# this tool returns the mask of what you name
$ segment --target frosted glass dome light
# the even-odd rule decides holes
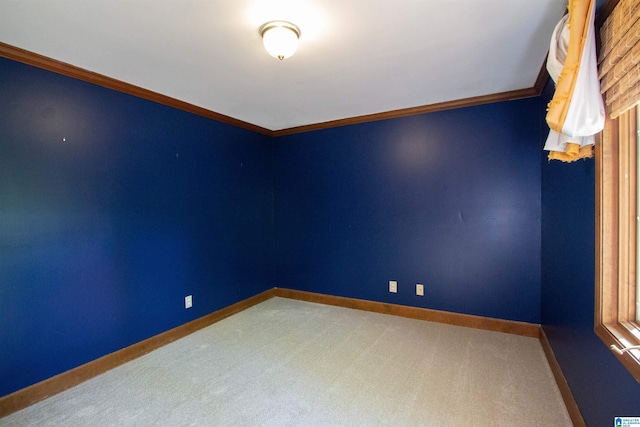
[[[261,27],[260,31],[263,39],[263,43],[266,50],[270,55],[281,60],[289,57],[293,55],[297,49],[300,32],[299,28],[295,25],[289,22],[283,21],[271,21],[266,23]]]

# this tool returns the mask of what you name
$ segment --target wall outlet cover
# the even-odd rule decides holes
[[[192,306],[192,295],[187,295],[184,300],[185,304],[185,309],[191,308]]]
[[[397,293],[397,281],[389,281],[389,292],[393,293]]]
[[[416,284],[416,295],[420,296],[424,296],[424,286],[421,284]]]

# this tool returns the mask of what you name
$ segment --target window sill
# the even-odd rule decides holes
[[[639,340],[623,326],[617,324],[607,325],[602,324],[596,326],[595,331],[596,335],[601,339],[638,382],[640,383],[640,360],[637,355],[640,354],[637,350],[629,351],[619,355],[611,346],[615,346],[621,349],[634,345],[640,345]]]

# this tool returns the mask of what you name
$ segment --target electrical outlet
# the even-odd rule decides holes
[[[192,299],[192,295],[189,295],[185,297],[184,301],[185,305],[185,309],[191,308],[193,303]]]
[[[393,293],[397,293],[397,281],[389,281],[389,292]]]
[[[424,296],[424,285],[420,284],[416,284],[416,295],[420,296]]]

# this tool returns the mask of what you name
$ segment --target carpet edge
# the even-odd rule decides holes
[[[493,318],[423,308],[344,297],[280,288],[274,288],[274,296],[349,308],[409,318],[472,328],[525,336],[539,338],[540,325],[531,323]]]
[[[274,297],[275,293],[274,288],[261,293],[181,325],[79,366],[4,396],[0,397],[0,418],[5,417],[24,408],[77,385],[110,370],[150,352],[228,317]]]
[[[587,427],[583,418],[560,366],[556,358],[550,343],[542,327],[540,329],[540,335],[539,339],[557,385],[560,391],[561,395],[574,426],[581,427]]]

